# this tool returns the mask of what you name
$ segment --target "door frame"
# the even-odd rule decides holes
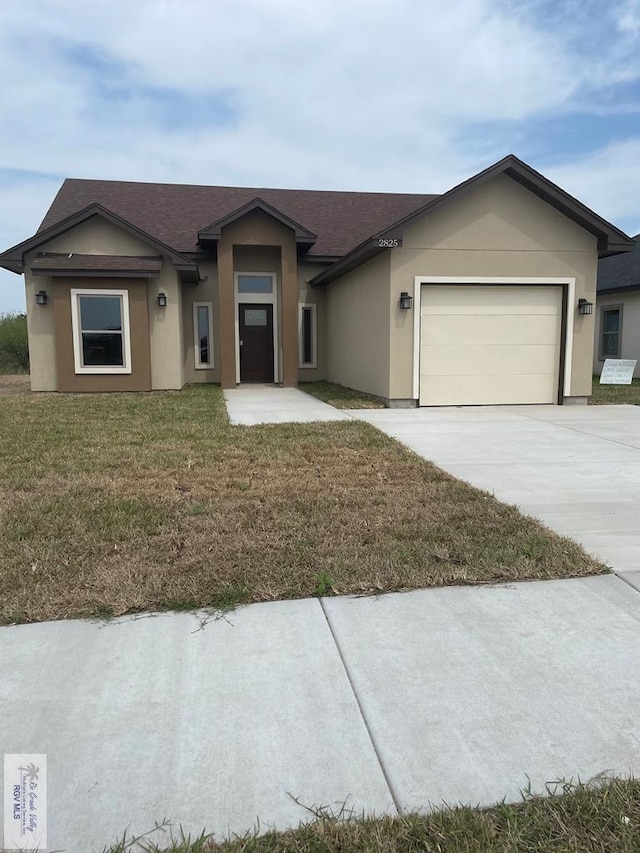
[[[474,285],[483,286],[514,285],[545,286],[561,286],[563,294],[562,304],[561,333],[559,359],[558,403],[562,403],[564,396],[570,396],[572,369],[572,355],[574,320],[575,311],[570,308],[575,305],[575,295],[576,281],[575,277],[516,277],[458,276],[414,276],[414,324],[413,347],[413,398],[419,401],[420,371],[421,305],[422,285]]]
[[[240,384],[240,366],[239,323],[239,304],[252,303],[271,304],[273,308],[273,347],[274,369],[274,384],[280,381],[279,375],[278,318],[278,277],[276,272],[238,271],[234,273],[234,314],[236,377],[236,384]],[[271,277],[273,284],[271,294],[265,293],[238,293],[238,276],[252,276]]]

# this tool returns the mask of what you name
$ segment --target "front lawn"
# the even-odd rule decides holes
[[[356,421],[250,427],[230,427],[219,387],[193,386],[180,392],[100,395],[11,394],[0,400],[0,623],[108,615],[167,608],[226,607],[239,603],[335,593],[367,593],[450,584],[577,576],[605,570],[573,541],[561,538],[512,508],[440,471],[367,424]]]
[[[590,399],[590,404],[595,405],[622,404],[627,404],[640,405],[640,379],[633,379],[631,385],[601,385],[598,376],[593,376],[592,395]]]
[[[203,833],[198,840],[179,840],[167,844],[156,840],[161,833],[152,831],[143,842],[149,853],[315,853],[493,853],[622,853],[636,853],[640,848],[640,781],[619,779],[607,781],[600,786],[561,784],[549,786],[551,792],[565,795],[546,797],[525,795],[522,803],[512,804],[503,803],[488,809],[464,807],[446,808],[427,814],[408,813],[398,817],[337,819],[326,814],[310,824],[285,832],[270,831],[262,835],[250,835],[218,843]],[[139,849],[133,839],[112,846],[106,853],[124,853]],[[178,829],[173,835],[179,839],[182,833]]]

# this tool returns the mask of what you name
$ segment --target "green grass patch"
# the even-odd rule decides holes
[[[325,381],[300,383],[300,389],[306,393],[319,399],[339,409],[376,409],[385,407],[383,402],[378,398],[372,395],[350,389],[338,384]]]
[[[197,838],[186,838],[180,830],[173,829],[164,822],[161,828],[141,840],[143,847],[138,846],[135,839],[124,837],[121,842],[109,848],[105,853],[122,853],[141,849],[155,853],[305,853],[486,853],[635,853],[640,849],[640,783],[632,779],[615,779],[596,786],[563,784],[549,786],[554,795],[547,797],[523,795],[523,802],[514,804],[502,803],[487,809],[464,807],[446,808],[425,814],[411,813],[396,817],[367,818],[345,815],[340,819],[326,810],[319,809],[317,820],[288,831],[246,835],[217,843],[205,831]]]
[[[601,385],[598,376],[593,376],[592,395],[589,401],[591,405],[600,405],[623,404],[640,405],[640,379],[633,379],[631,385]]]

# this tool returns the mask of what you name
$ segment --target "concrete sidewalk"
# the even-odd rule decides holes
[[[405,410],[354,410],[350,414],[372,424],[455,476],[493,493],[501,500],[518,506],[522,512],[540,519],[549,527],[582,543],[586,549],[640,588],[640,406],[621,405],[617,406],[544,406],[437,408]]]
[[[230,421],[234,425],[247,425],[348,420],[349,416],[334,407],[295,388],[284,388],[266,385],[243,385],[234,389],[227,389],[223,392]]]
[[[106,624],[72,621],[0,628],[3,689],[0,693],[0,743],[3,751],[48,754],[50,848],[73,853],[92,853],[129,832],[145,832],[165,816],[195,835],[205,827],[220,836],[261,826],[283,828],[311,818],[304,806],[387,813],[447,802],[492,803],[504,797],[515,800],[530,778],[533,789],[542,792],[547,781],[569,777],[586,779],[602,771],[640,774],[640,678],[640,593],[615,576],[517,584],[511,586],[447,588],[369,598],[331,598],[252,605],[214,621],[186,613],[124,618]]]

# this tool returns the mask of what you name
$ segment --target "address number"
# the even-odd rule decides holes
[[[398,248],[401,244],[399,239],[386,239],[380,238],[378,241],[378,247],[383,248]]]

